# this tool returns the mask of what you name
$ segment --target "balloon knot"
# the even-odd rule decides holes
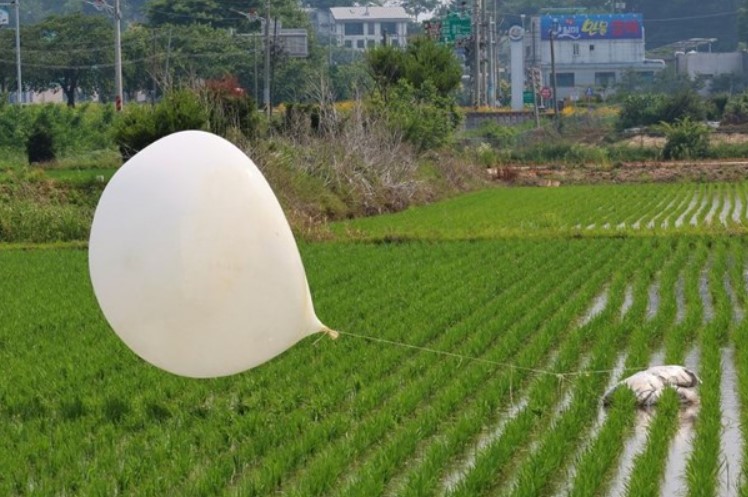
[[[321,332],[325,334],[333,340],[339,338],[339,332],[336,331],[325,326],[321,331]]]

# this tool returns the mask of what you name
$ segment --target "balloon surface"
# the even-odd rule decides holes
[[[89,241],[89,268],[94,291],[103,313],[116,334],[139,356],[162,369],[179,375],[204,378],[229,375],[252,368],[276,356],[306,336],[327,329],[315,315],[305,272],[291,229],[272,190],[254,163],[238,147],[215,135],[200,131],[183,131],[162,138],[135,155],[120,168],[107,185],[96,208]]]

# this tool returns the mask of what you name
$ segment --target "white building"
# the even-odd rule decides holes
[[[330,9],[332,37],[339,46],[360,50],[384,44],[396,46],[404,46],[407,42],[407,24],[413,20],[402,7],[386,7],[367,6],[363,7],[334,7]]]
[[[542,85],[552,87],[552,71],[551,42],[554,50],[557,88],[559,99],[584,97],[591,94],[604,94],[611,91],[624,74],[633,71],[645,79],[653,77],[656,72],[665,68],[665,61],[646,59],[644,26],[641,14],[573,14],[545,15],[532,18],[529,32],[524,39],[526,64],[530,67],[540,67],[542,75]]]

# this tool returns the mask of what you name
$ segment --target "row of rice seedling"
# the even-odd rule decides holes
[[[421,392],[416,395],[421,404],[428,404],[427,411],[413,410],[418,413],[415,417],[403,420],[404,427],[390,433],[383,439],[375,434],[368,437],[369,443],[378,442],[373,454],[353,453],[361,459],[353,464],[354,475],[362,469],[366,470],[365,475],[356,477],[349,474],[340,478],[344,481],[335,488],[344,495],[371,494],[371,486],[383,482],[384,478],[368,476],[386,470],[377,464],[377,454],[386,454],[380,463],[386,465],[398,460],[398,454],[407,455],[420,437],[427,436],[442,417],[454,411],[468,393],[483,383],[487,374],[485,364],[468,365],[457,372],[443,367],[443,360],[432,359],[433,369],[424,372],[424,377],[413,383],[423,383],[435,398],[430,398]],[[544,294],[550,292],[551,284],[538,292],[534,289],[519,300],[519,305],[503,306],[502,315],[497,315],[495,308],[487,307],[479,320],[466,324],[457,332],[466,346],[465,350],[477,357],[484,357],[487,353],[493,360],[506,361],[510,359],[512,350],[524,342],[519,338],[523,335],[521,313],[531,301],[540,303],[537,309],[541,319],[545,314],[542,309],[553,309],[545,303]],[[333,448],[330,453],[320,454],[319,458],[326,463],[330,457],[338,458],[340,450]],[[304,492],[305,485],[301,483],[301,495],[318,494],[315,490]],[[341,468],[346,461],[350,464],[349,458],[342,458]],[[346,489],[345,481],[353,481],[352,485]],[[315,472],[311,471],[308,479],[314,479]],[[496,330],[502,330],[503,335],[497,335]],[[568,273],[570,266],[562,267]],[[391,418],[386,412],[381,415]],[[478,344],[470,345],[478,339]],[[509,326],[515,320],[515,326]],[[498,349],[492,354],[492,348]],[[563,273],[559,271],[555,277]],[[499,338],[499,342],[492,345]]]
[[[232,486],[245,492],[266,493],[294,473],[296,466],[309,464],[307,454],[317,446],[332,447],[343,435],[350,436],[350,430],[368,421],[378,423],[378,429],[383,430],[387,422],[384,418],[370,416],[382,404],[393,402],[393,397],[401,394],[401,378],[411,376],[423,367],[423,359],[408,358],[409,351],[405,349],[388,350],[386,355],[367,360],[361,356],[361,343],[351,342],[352,338],[343,337],[336,347],[346,342],[347,353],[365,360],[360,364],[346,360],[321,367],[317,372],[309,372],[321,389],[328,382],[336,385],[340,379],[354,374],[357,379],[354,396],[347,387],[327,395],[324,404],[314,405],[319,415],[307,419],[308,429],[302,428],[294,444],[282,443],[263,454],[251,453],[248,446],[240,448],[231,456],[250,461],[262,456],[261,463],[242,469],[232,479]],[[457,321],[469,318],[464,301],[472,296],[477,306],[482,307],[497,298],[494,289],[501,293],[503,284],[510,284],[506,277],[498,278],[479,292],[475,285],[467,285],[445,290],[445,285],[461,278],[471,281],[478,280],[477,273],[486,271],[460,255],[459,247],[453,247],[450,259],[454,267],[438,264],[438,258],[447,255],[438,247],[423,246],[423,250],[441,253],[435,257],[423,253],[423,258],[404,259],[402,253],[411,249],[390,247],[390,259],[400,260],[401,266],[393,270],[400,270],[404,276],[401,282],[389,281],[388,277],[379,282],[375,276],[365,282],[371,286],[388,287],[388,292],[376,299],[377,291],[373,291],[349,311],[361,315],[359,333],[372,333],[390,339],[406,339],[410,344],[439,348],[447,346],[449,336],[440,332]],[[540,253],[530,249],[526,257],[520,256],[519,268],[528,269],[536,264]],[[414,291],[412,284],[422,277],[417,274],[426,272],[426,280],[417,284],[423,294],[416,300],[412,298]],[[433,257],[434,266],[439,268],[439,275],[429,274],[435,270],[421,264]],[[475,255],[480,259],[491,255],[488,247],[482,247]],[[351,290],[342,286],[334,299],[345,300],[343,294]],[[406,331],[401,322],[404,316],[414,320]],[[411,301],[406,315],[400,299],[407,299]],[[310,385],[300,377],[298,385],[308,391]],[[264,469],[268,461],[275,461],[270,472]],[[436,306],[443,312],[436,316],[431,310]],[[320,302],[324,307],[326,298],[321,298]],[[401,252],[400,257],[393,257],[397,251]],[[389,311],[382,317],[383,308]],[[375,322],[381,329],[372,328]],[[501,255],[520,255],[510,253]]]
[[[716,496],[719,469],[720,439],[721,426],[720,397],[721,357],[720,346],[730,325],[731,311],[722,283],[725,255],[724,245],[719,243],[713,256],[709,273],[709,290],[717,311],[714,317],[699,330],[701,388],[700,395],[701,406],[695,427],[695,439],[687,467],[688,496]],[[699,249],[706,251],[703,240]]]
[[[454,489],[453,495],[482,495],[497,487],[510,474],[511,468],[522,462],[516,458],[522,452],[522,447],[531,444],[537,434],[537,427],[545,425],[553,419],[554,413],[552,406],[559,402],[567,388],[579,381],[579,377],[575,377],[571,384],[559,385],[556,377],[543,375],[536,378],[529,388],[527,404],[504,427],[502,435],[477,454],[474,466]],[[601,334],[605,334],[604,327],[591,325],[571,330],[550,371],[563,372],[579,367],[582,356]],[[609,311],[605,319],[616,313]],[[592,322],[599,323],[600,319]]]
[[[470,443],[477,452],[490,443],[498,433],[496,424],[517,409],[518,398],[526,389],[523,384],[531,377],[521,370],[516,372],[508,371],[485,386],[481,395],[473,397],[465,409],[442,422],[443,426],[435,440],[427,440],[416,459],[416,463],[409,466],[403,476],[395,481],[389,493],[396,495],[434,495],[440,487],[439,483],[445,479],[445,469],[450,468],[449,460],[455,460],[459,465],[455,471],[460,475],[472,466],[472,458],[466,450]],[[510,402],[509,411],[502,405],[496,407],[497,392],[509,393],[509,398],[500,400]],[[528,369],[533,367],[534,354],[524,354],[521,358],[528,358],[527,362],[522,361],[520,365],[527,364]],[[463,460],[457,459],[462,454]],[[487,424],[487,420],[494,420]]]
[[[661,483],[667,466],[670,443],[678,428],[679,401],[674,392],[666,392],[661,405],[651,416],[647,430],[647,438],[642,450],[635,455],[631,471],[626,480],[626,495],[659,495]],[[678,327],[675,323],[676,309],[676,283],[686,259],[688,246],[686,243],[680,243],[670,265],[670,270],[663,271],[659,288],[660,301],[659,322],[654,335],[663,338],[665,345],[665,357],[668,353],[683,356],[685,343],[676,344],[670,337]]]
[[[579,462],[575,470],[575,477],[569,495],[594,495],[604,485],[622,447],[624,438],[633,424],[634,418],[633,412],[627,412],[614,403],[608,416],[604,411],[598,414],[597,425],[586,435],[593,440],[586,444],[583,451],[578,458]],[[643,328],[644,310],[647,299],[647,287],[641,283],[651,282],[652,275],[648,274],[646,279],[639,279],[636,303],[634,309],[622,322],[618,333],[621,337],[616,344],[616,352],[628,341],[633,329]],[[668,288],[673,278],[672,274],[677,273],[685,253],[681,247],[668,263],[661,276],[660,288]],[[668,316],[667,306],[659,306],[659,315]],[[665,255],[669,246],[660,247],[660,253]],[[625,395],[620,400],[630,409]],[[663,259],[655,257],[655,262],[661,264]]]
[[[607,373],[580,377],[573,399],[569,407],[561,414],[536,450],[531,455],[527,464],[523,465],[520,476],[512,495],[534,495],[538,490],[545,494],[556,483],[561,475],[559,471],[569,452],[573,452],[581,444],[588,429],[595,419],[601,395],[608,380]],[[619,324],[614,325],[602,330],[600,340],[593,351],[590,368],[595,371],[605,371],[610,369],[614,363],[622,340],[627,337],[621,333],[624,327]],[[662,264],[667,251],[660,247],[650,260],[649,270],[653,271]],[[671,259],[669,266],[676,266]]]
[[[645,185],[572,186],[552,189],[522,188],[488,190],[456,198],[440,204],[411,209],[397,214],[357,220],[335,225],[333,229],[338,233],[350,233],[363,238],[402,237],[413,238],[482,238],[498,236],[536,236],[544,234],[583,233],[590,235],[631,230],[635,232],[659,234],[673,232],[686,232],[690,233],[735,231],[744,229],[748,215],[748,182],[736,183]]]

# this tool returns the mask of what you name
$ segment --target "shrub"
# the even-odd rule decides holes
[[[259,117],[256,111],[256,105],[254,101],[240,86],[237,77],[227,76],[220,80],[209,81],[201,92],[205,106],[207,107],[209,128],[211,132],[224,136],[232,129],[239,130],[245,137],[255,137],[259,121]]]
[[[748,122],[748,93],[744,93],[731,97],[726,103],[724,108],[723,121],[729,124],[740,124]]]
[[[504,126],[492,121],[487,120],[480,123],[478,127],[473,133],[486,141],[496,148],[508,148],[514,146],[517,140],[517,129],[509,126]]]
[[[120,118],[115,121],[114,130],[114,137],[122,156],[125,160],[155,141],[174,132],[193,129],[207,129],[209,121],[208,113],[196,92],[188,90],[179,90],[166,95],[164,99],[153,107],[133,105],[127,107]]]
[[[54,138],[52,127],[47,112],[42,112],[37,117],[30,133],[26,140],[26,150],[29,164],[35,163],[48,162],[54,160],[56,156]]]
[[[392,130],[403,135],[405,140],[412,144],[420,151],[436,148],[448,143],[454,130],[460,122],[460,117],[455,108],[453,98],[439,96],[434,86],[427,79],[420,89],[415,89],[407,82],[401,81],[393,87],[386,103],[382,100],[373,100],[373,114],[383,116]]]
[[[660,128],[664,133],[667,139],[666,143],[663,149],[663,158],[676,160],[683,159],[702,158],[707,156],[709,152],[709,128],[702,123],[696,122],[687,117],[685,117],[671,124],[669,123],[661,123]]]

